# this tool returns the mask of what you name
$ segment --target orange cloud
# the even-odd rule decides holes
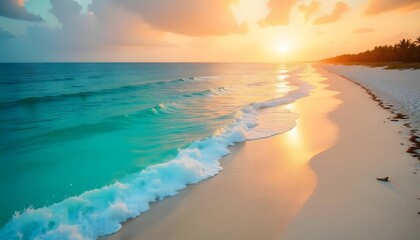
[[[313,15],[319,11],[321,7],[321,3],[316,1],[311,1],[310,5],[307,6],[303,4],[299,5],[298,9],[303,13],[304,13],[304,17],[305,23],[308,22],[308,21]]]
[[[369,0],[367,7],[365,10],[365,14],[368,15],[373,15],[394,10],[410,11],[411,10],[420,9],[420,1],[418,0]]]
[[[353,33],[357,34],[362,33],[367,33],[374,32],[374,29],[373,28],[361,27],[359,28],[358,28],[353,31]]]
[[[193,36],[205,36],[226,35],[232,33],[243,33],[247,32],[247,27],[246,23],[239,25],[236,21],[231,9],[232,5],[238,2],[237,0],[214,0],[210,1],[206,0],[169,0],[149,1],[127,0],[122,2],[126,9],[141,16],[144,21],[158,30]]]
[[[92,17],[96,20],[89,30],[92,34],[95,33],[101,40],[97,42],[103,42],[114,45],[140,45],[144,46],[161,45],[159,46],[167,45],[166,40],[166,33],[153,28],[153,27],[143,21],[142,17],[129,11],[121,5],[111,0],[100,0],[98,1],[93,1],[88,10],[92,13]],[[53,1],[65,1],[63,0],[50,0]]]
[[[261,27],[270,26],[281,26],[288,25],[289,23],[289,17],[291,9],[296,2],[296,0],[271,0],[268,2],[268,6],[271,11],[270,12],[260,23]]]
[[[315,18],[314,24],[316,25],[320,25],[334,22],[338,21],[341,17],[343,13],[344,13],[350,9],[346,3],[339,1],[340,2],[336,2],[335,6],[331,14],[325,15],[322,16],[316,19]]]

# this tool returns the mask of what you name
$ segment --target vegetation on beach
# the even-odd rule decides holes
[[[387,69],[407,69],[411,68],[420,69],[420,36],[415,40],[407,39],[403,39],[393,45],[388,45],[378,46],[374,47],[374,49],[359,53],[355,54],[346,54],[330,58],[324,59],[323,58],[322,62],[333,63],[352,64],[361,65],[366,65],[372,67],[384,67]]]
[[[399,70],[408,69],[420,69],[420,63],[408,63],[388,62],[335,62],[329,61],[326,63],[338,63],[344,65],[356,65],[370,67],[374,68],[375,67],[383,67],[383,68],[388,70],[395,69],[401,69]]]

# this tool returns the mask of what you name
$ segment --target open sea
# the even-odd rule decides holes
[[[238,142],[267,137],[287,131],[295,126],[298,115],[289,111],[285,105],[309,94],[312,87],[303,80],[305,75],[314,70],[310,65],[297,64],[163,63],[13,63],[0,65],[0,239],[95,239],[100,236],[118,231],[125,220],[135,217],[148,210],[150,203],[176,194],[179,190],[213,176],[222,170],[219,160],[230,152],[228,147]]]

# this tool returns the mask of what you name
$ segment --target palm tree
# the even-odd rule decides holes
[[[409,62],[410,60],[410,49],[413,45],[412,40],[408,39],[402,39],[397,45],[398,48],[395,50],[397,50],[396,55],[397,53],[397,61],[402,62]]]
[[[420,36],[418,36],[414,42],[414,43],[416,47],[414,50],[414,59],[415,61],[420,63]]]
[[[420,47],[420,36],[418,36],[414,42],[414,44],[418,44]]]
[[[355,54],[346,54],[328,59],[325,61],[340,62],[397,62],[412,63],[416,62],[420,63],[420,36],[413,41],[410,39],[403,39],[393,45],[389,45],[377,46],[373,49],[362,52]]]
[[[412,44],[412,40],[408,39],[403,39],[398,43],[398,47],[404,49],[405,49],[409,48]]]

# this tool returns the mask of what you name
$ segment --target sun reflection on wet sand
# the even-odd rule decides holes
[[[321,82],[326,79],[321,76],[317,70],[310,65],[308,65],[302,75],[302,79],[313,85],[316,89],[309,97],[301,99],[283,107],[302,116],[297,121],[297,125],[291,130],[281,135],[277,139],[277,147],[285,151],[286,158],[282,159],[295,174],[301,175],[297,178],[302,180],[305,184],[299,186],[301,191],[301,197],[296,210],[302,207],[306,201],[314,191],[316,186],[316,177],[309,165],[310,160],[316,155],[332,146],[337,139],[338,135],[338,128],[327,118],[327,113],[332,111],[339,105],[340,101],[332,97],[336,94],[336,92],[325,90],[319,91],[326,86]]]
[[[321,82],[326,79],[321,76],[317,69],[308,64],[300,77],[304,80],[308,82],[315,87],[310,96],[284,106],[283,108],[295,113],[301,114],[294,128],[287,132],[272,138],[274,142],[270,147],[282,152],[278,164],[272,167],[278,172],[278,175],[271,175],[267,174],[267,181],[275,182],[279,179],[289,182],[281,189],[289,195],[288,202],[283,202],[286,206],[290,206],[289,210],[290,218],[293,218],[304,205],[315,189],[317,182],[316,177],[309,164],[311,159],[316,155],[332,146],[336,140],[338,135],[338,130],[334,124],[328,119],[327,113],[332,111],[337,107],[340,102],[333,97],[337,92],[325,90],[326,85]],[[278,75],[279,81],[284,80],[284,75]],[[282,82],[277,83],[282,85]]]

